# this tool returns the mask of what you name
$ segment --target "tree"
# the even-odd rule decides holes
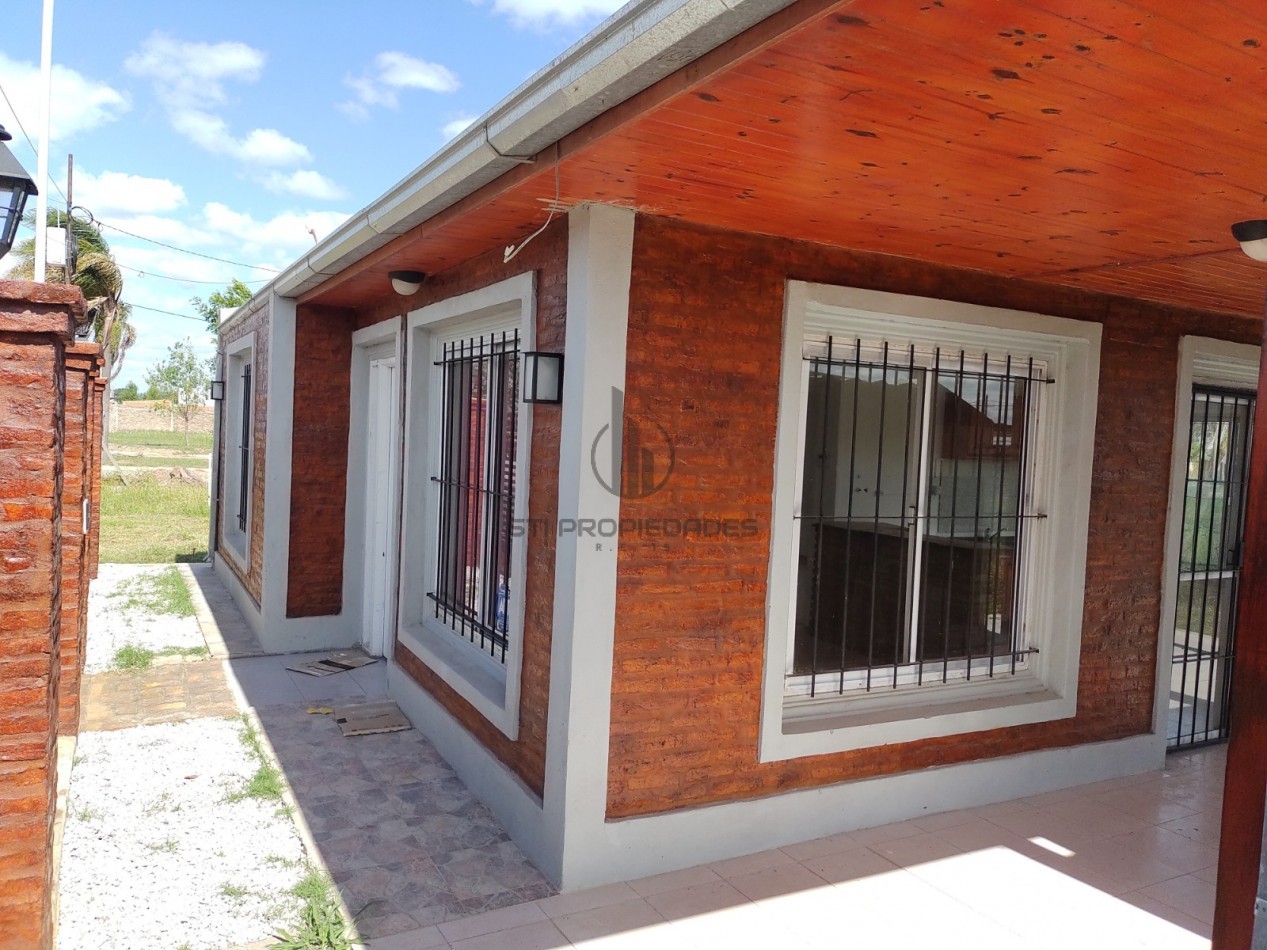
[[[189,340],[175,342],[169,349],[167,357],[148,371],[146,377],[151,392],[155,392],[183,419],[185,447],[189,445],[188,437],[190,420],[195,411],[204,405],[211,377],[212,360],[199,360]]]
[[[90,324],[80,332],[102,346],[102,376],[110,383],[119,375],[126,352],[136,341],[136,330],[129,322],[131,306],[121,301],[123,286],[122,272],[114,259],[108,243],[95,223],[71,216],[70,225],[75,244],[71,268],[71,282],[80,288],[86,298]],[[34,275],[35,241],[31,238],[17,244],[12,252],[16,262],[8,276],[30,280]],[[64,227],[67,219],[63,211],[50,208],[46,220],[49,227]],[[65,269],[60,266],[47,266],[45,279],[54,283],[65,282]],[[23,217],[29,227],[34,227],[34,210]]]
[[[141,398],[139,388],[135,381],[131,381],[123,386],[115,389],[113,395],[117,401],[135,401]]]
[[[249,301],[253,294],[250,288],[238,278],[234,278],[224,290],[213,292],[206,300],[196,297],[191,298],[190,304],[203,318],[212,334],[217,334],[220,318],[220,310],[239,307]]]

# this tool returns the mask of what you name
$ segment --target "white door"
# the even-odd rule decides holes
[[[394,589],[396,536],[394,528],[398,478],[398,441],[395,391],[396,361],[394,357],[370,359],[368,379],[365,498],[363,606],[363,644],[367,653],[374,656],[383,656],[388,647],[394,614]]]

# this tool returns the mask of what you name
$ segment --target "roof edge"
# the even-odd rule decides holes
[[[317,287],[387,243],[461,200],[599,115],[631,97],[784,8],[796,0],[633,0],[511,93],[399,183],[348,220],[256,293],[294,297]]]

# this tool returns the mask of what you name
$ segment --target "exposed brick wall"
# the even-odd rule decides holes
[[[88,581],[88,538],[84,531],[84,503],[90,500],[91,481],[90,464],[92,453],[90,422],[93,407],[99,348],[96,344],[77,344],[67,348],[65,363],[65,440],[63,457],[64,479],[61,506],[62,541],[62,600],[60,642],[62,699],[59,711],[59,733],[76,734],[78,729],[80,679],[86,655],[83,638],[86,630]]]
[[[617,818],[1026,751],[1137,735],[1150,730],[1179,339],[1185,332],[1255,343],[1259,329],[1253,322],[1006,280],[878,255],[710,230],[640,215],[636,226],[626,388],[626,415],[664,424],[676,444],[676,469],[667,488],[647,498],[622,502],[622,518],[713,517],[755,518],[759,528],[750,539],[715,541],[621,537],[618,575],[608,815]],[[762,765],[757,760],[782,313],[786,279],[816,281],[1041,312],[1104,323],[1078,712],[1067,720]]]
[[[108,382],[98,376],[94,381],[93,392],[93,406],[90,415],[90,453],[89,466],[90,488],[90,529],[88,541],[89,547],[88,561],[90,578],[95,579],[98,574],[100,558],[101,488],[101,475],[102,453],[105,392]],[[98,374],[102,366],[99,359],[98,364]]]
[[[297,312],[290,529],[290,561],[288,569],[287,617],[306,617],[338,614],[342,608],[344,540],[350,401],[351,336],[356,324],[355,312],[339,309],[300,305]]]
[[[512,742],[398,642],[393,655],[403,668],[475,736],[538,794],[543,794],[553,602],[555,543],[553,532],[545,532],[527,547],[527,575],[522,586],[525,603],[524,651],[521,680],[519,737]],[[465,293],[528,271],[535,272],[537,284],[536,348],[549,351],[563,351],[566,304],[567,221],[560,220],[524,249],[511,265],[504,265],[500,248],[428,280],[419,293],[407,299],[409,310]],[[540,405],[534,409],[531,454],[526,460],[530,473],[528,516],[533,522],[553,524],[557,516],[557,496],[560,408]],[[362,312],[357,325],[366,327],[401,312],[400,305]],[[423,579],[409,576],[410,565],[403,566],[406,577],[401,596],[419,596]]]
[[[226,502],[222,495],[219,501],[216,531],[217,551],[258,605],[262,599],[264,536],[264,480],[266,464],[266,441],[269,369],[269,333],[270,311],[266,305],[229,328],[221,340],[219,354],[222,366],[227,364],[225,346],[253,332],[255,336],[252,360],[252,412],[253,422],[251,464],[251,492],[247,564],[240,564],[237,555],[222,542],[222,527]],[[241,421],[224,419],[222,414],[219,453],[216,463],[219,467],[218,484],[223,492],[225,464],[231,445],[237,445],[235,426]]]
[[[51,947],[52,834],[56,789],[56,742],[60,683],[61,535],[62,457],[65,395],[64,346],[71,339],[71,313],[82,316],[83,300],[77,289],[15,281],[0,281],[0,948]]]

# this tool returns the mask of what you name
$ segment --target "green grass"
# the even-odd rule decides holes
[[[195,616],[192,597],[180,571],[174,565],[156,573],[135,577],[126,582],[110,595],[111,599],[122,599],[124,609],[141,611],[150,614],[158,614],[186,618]]]
[[[161,457],[157,456],[131,456],[119,454],[114,454],[114,464],[123,468],[176,468],[180,467],[191,468],[205,468],[207,464],[205,458],[194,456]]]
[[[152,664],[155,654],[152,650],[133,644],[128,643],[115,652],[111,665],[113,669],[126,670],[140,670],[149,668]]]
[[[175,432],[160,431],[110,431],[108,438],[110,446],[131,447],[153,447],[186,450],[184,433],[179,428]],[[208,433],[200,433],[190,432],[189,437],[188,451],[206,454],[212,451],[212,435]]]
[[[134,472],[126,486],[117,478],[102,479],[101,543],[100,560],[109,563],[170,563],[176,561],[199,562],[205,560],[210,513],[208,490],[205,484],[184,482]]]
[[[297,930],[278,931],[275,950],[347,950],[353,945],[350,929],[334,896],[333,888],[330,880],[313,868],[292,888],[292,894],[302,903]]]
[[[241,715],[242,731],[238,737],[257,764],[257,769],[241,788],[229,793],[226,797],[227,802],[238,802],[248,799],[283,803],[283,787],[281,773],[272,762],[264,750],[260,737],[249,717],[245,713]]]

